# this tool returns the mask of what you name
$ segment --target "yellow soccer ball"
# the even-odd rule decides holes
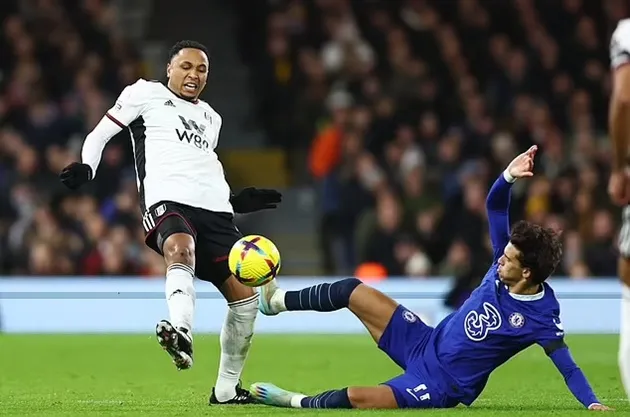
[[[259,235],[250,235],[241,238],[233,246],[230,251],[228,261],[230,270],[237,279],[244,284],[251,287],[255,287],[263,285],[274,279],[279,272],[281,264],[280,254],[276,246],[271,240]]]

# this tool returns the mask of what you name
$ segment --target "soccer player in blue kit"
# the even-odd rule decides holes
[[[482,392],[492,371],[523,350],[534,344],[541,346],[563,376],[573,395],[589,410],[610,410],[599,402],[583,373],[574,361],[564,340],[564,331],[559,315],[559,305],[552,288],[544,281],[553,273],[562,256],[561,242],[554,232],[529,222],[517,222],[510,232],[509,209],[511,186],[518,179],[532,176],[536,146],[514,159],[490,189],[487,199],[487,210],[494,260],[481,284],[461,307],[433,328],[422,322],[419,317],[386,295],[354,278],[345,279],[329,284],[323,284],[297,291],[285,291],[277,287],[274,281],[260,288],[259,310],[265,315],[275,315],[284,311],[310,310],[327,312],[348,308],[361,320],[380,349],[404,370],[403,374],[380,385],[371,387],[350,387],[310,396],[288,391],[269,383],[254,383],[251,388],[252,395],[264,404],[295,408],[359,408],[382,409],[409,408],[449,408],[460,404],[471,405]]]

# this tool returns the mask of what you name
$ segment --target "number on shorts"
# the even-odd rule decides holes
[[[423,401],[430,400],[430,397],[431,398],[429,393],[421,393],[427,390],[427,386],[424,384],[419,384],[419,385],[412,389],[411,388],[407,388],[407,392],[411,395],[418,401]]]

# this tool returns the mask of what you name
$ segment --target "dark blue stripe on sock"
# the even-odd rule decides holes
[[[355,278],[348,278],[331,284],[327,283],[321,284],[296,291],[287,291],[285,294],[285,305],[289,311],[311,310],[325,312],[336,311],[348,307],[350,297],[355,288],[362,282]]]
[[[353,408],[348,396],[347,388],[344,389],[327,391],[317,395],[303,398],[301,401],[302,408],[336,409],[348,409]]]

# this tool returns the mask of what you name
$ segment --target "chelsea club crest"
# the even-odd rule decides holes
[[[408,323],[413,323],[417,320],[417,316],[413,313],[410,311],[405,309],[402,314],[405,321],[410,322]]]
[[[515,328],[519,328],[523,327],[525,321],[524,317],[521,313],[515,312],[516,313],[512,313],[509,317],[509,322],[511,326]]]

